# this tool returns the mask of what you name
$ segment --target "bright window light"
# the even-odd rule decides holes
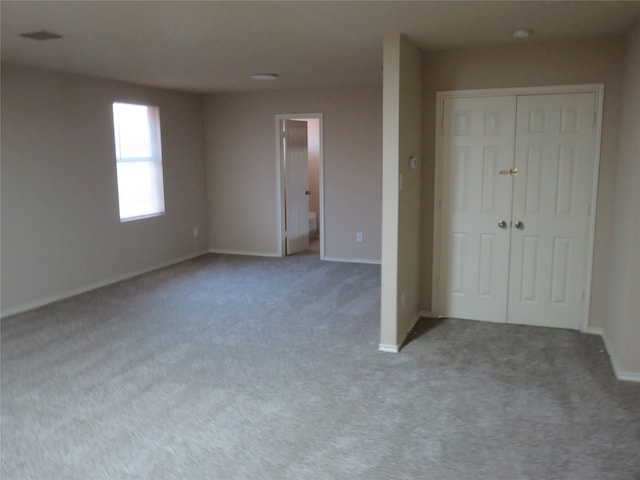
[[[113,112],[120,221],[125,221],[164,214],[163,177],[159,111],[158,107],[121,103],[113,103]]]

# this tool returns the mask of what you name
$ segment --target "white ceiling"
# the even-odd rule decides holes
[[[305,88],[371,84],[381,83],[382,39],[384,32],[403,32],[425,51],[515,44],[510,33],[517,28],[530,28],[535,34],[524,42],[622,35],[640,20],[640,1],[627,2],[609,1],[490,2],[432,1],[225,1],[1,1],[2,61],[86,74],[137,83],[199,92]],[[38,41],[21,38],[19,33],[46,30],[64,35],[60,40]],[[274,72],[281,76],[276,82],[254,82],[248,77],[255,72]]]

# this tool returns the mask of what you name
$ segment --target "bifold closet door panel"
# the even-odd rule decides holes
[[[585,286],[589,204],[591,200],[595,157],[594,152],[595,126],[595,97],[593,93],[519,96],[517,102],[515,165],[518,171],[514,177],[509,294],[507,322],[579,329]]]
[[[440,265],[436,306],[437,311],[451,317],[502,322],[506,320],[509,250],[509,222],[511,214],[512,180],[507,171],[513,167],[515,126],[516,96],[446,99],[443,106],[441,165]]]

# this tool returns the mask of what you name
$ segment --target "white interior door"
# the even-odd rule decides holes
[[[285,177],[284,195],[285,199],[285,222],[286,254],[290,255],[299,252],[309,250],[309,225],[308,221],[309,203],[308,172],[308,152],[307,123],[303,121],[289,120],[283,120],[282,148]]]
[[[452,317],[578,329],[585,297],[587,254],[595,154],[595,95],[591,93],[572,93],[470,98],[449,98],[444,100],[441,153],[441,184],[439,277],[437,281],[436,309],[439,314]]]
[[[584,294],[587,240],[594,167],[595,95],[591,93],[578,94],[536,95],[518,97],[515,165],[519,171],[514,178],[513,220],[510,270],[510,289],[507,320],[516,323],[579,329]]]
[[[438,292],[438,310],[452,317],[504,322],[506,317],[506,304],[508,281],[509,222],[511,213],[512,179],[507,173],[513,164],[516,100],[514,96],[476,98],[453,98],[445,100],[443,116],[442,178],[440,238],[440,278]]]

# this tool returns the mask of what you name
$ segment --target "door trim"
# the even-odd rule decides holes
[[[280,131],[280,123],[284,120],[292,120],[319,119],[319,215],[317,220],[320,230],[320,259],[325,260],[324,245],[325,232],[324,211],[324,180],[323,113],[300,113],[298,114],[276,114],[275,119],[276,166],[277,197],[277,242],[278,246],[277,257],[283,257],[285,253],[284,208],[284,173],[284,167],[281,153],[282,145]]]
[[[595,99],[596,117],[594,151],[594,167],[592,189],[586,242],[585,275],[583,282],[584,300],[581,306],[580,331],[587,331],[589,327],[589,316],[591,301],[591,296],[597,203],[604,100],[604,84],[572,85],[506,88],[498,89],[483,89],[440,91],[436,92],[435,131],[434,208],[432,274],[432,310],[437,316],[442,315],[442,307],[438,303],[439,296],[440,258],[440,231],[441,217],[440,213],[442,189],[441,181],[442,173],[442,141],[444,105],[445,99],[450,98],[535,95],[573,93],[594,93]]]

